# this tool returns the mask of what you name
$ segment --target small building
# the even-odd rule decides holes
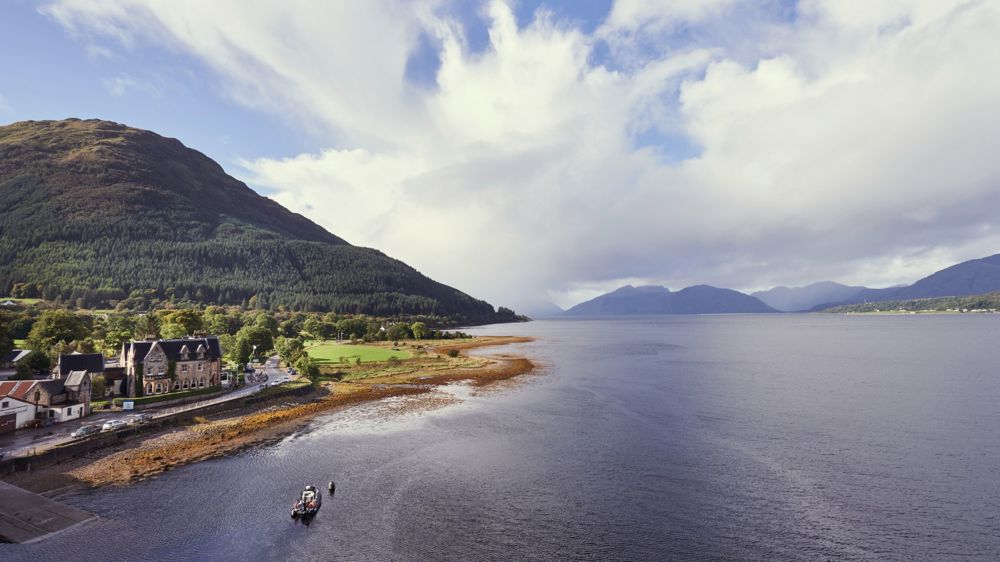
[[[23,426],[35,418],[37,409],[27,396],[35,381],[11,381],[9,382],[0,382],[0,434],[10,433]]]
[[[65,379],[56,379],[0,382],[0,432],[11,431],[36,420],[44,424],[63,422],[84,417],[90,413],[91,377],[84,371],[71,372]]]
[[[172,392],[211,387],[220,385],[222,358],[221,347],[217,336],[205,336],[179,339],[135,341],[124,344],[121,357],[129,387],[129,396],[136,396],[136,383],[141,380],[141,390],[143,395],[154,395]]]
[[[103,376],[105,368],[105,360],[103,354],[99,353],[73,353],[71,354],[60,354],[57,364],[53,372],[53,378],[64,379],[73,371],[83,371],[87,373],[91,376]]]
[[[5,355],[3,357],[0,361],[0,369],[12,369],[17,368],[18,363],[24,359],[30,354],[30,350],[13,349]]]

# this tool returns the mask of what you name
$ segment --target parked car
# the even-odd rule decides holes
[[[127,425],[125,421],[121,419],[115,419],[104,423],[101,429],[102,432],[106,432],[115,431],[123,428]]]
[[[149,422],[153,419],[151,414],[145,413],[138,413],[125,418],[126,425],[139,425],[144,424]]]
[[[75,439],[79,439],[97,433],[101,431],[101,427],[97,425],[84,425],[79,428],[73,431],[70,436]]]

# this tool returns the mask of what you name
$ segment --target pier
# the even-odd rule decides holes
[[[9,484],[0,481],[0,542],[23,543],[35,541],[90,520],[95,519],[96,515],[63,504]]]

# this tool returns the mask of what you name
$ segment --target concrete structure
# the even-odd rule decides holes
[[[6,483],[0,481],[0,540],[16,543],[32,542],[48,535],[96,518],[93,514],[57,502]]]
[[[214,336],[201,337],[164,340],[135,341],[124,344],[121,356],[125,369],[131,396],[135,396],[137,383],[141,384],[142,395],[155,395],[178,391],[211,387],[220,385],[222,354],[218,338]]]

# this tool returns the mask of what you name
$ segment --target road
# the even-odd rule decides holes
[[[136,412],[119,411],[117,412],[96,412],[82,419],[52,425],[41,429],[31,430],[18,430],[13,434],[0,436],[0,450],[7,456],[22,456],[39,453],[44,450],[74,440],[69,434],[83,425],[102,425],[109,420],[122,418]],[[140,412],[152,414],[154,419],[161,417],[243,398],[261,391],[261,385],[281,378],[287,374],[287,370],[279,368],[279,359],[277,355],[267,359],[261,370],[255,372],[259,373],[252,383],[248,382],[241,387],[225,394],[200,401],[173,407],[144,409]]]

